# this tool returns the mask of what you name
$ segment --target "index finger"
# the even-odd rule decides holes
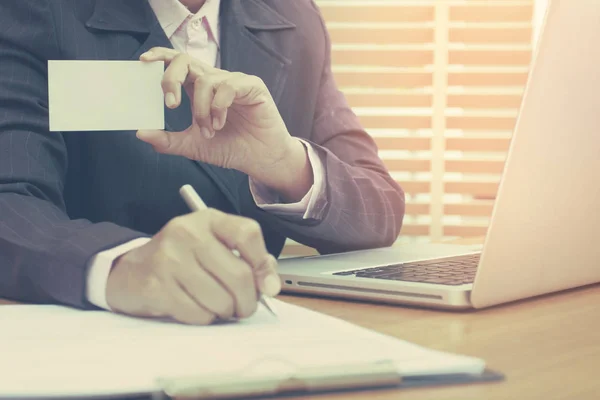
[[[140,55],[140,61],[164,61],[166,65],[169,65],[178,55],[183,54],[171,48],[159,47],[155,47]],[[190,74],[195,75],[193,79],[207,72],[215,70],[215,68],[199,60],[190,57]]]
[[[266,295],[273,296],[277,295],[281,289],[280,281],[276,269],[277,263],[275,259],[267,250],[260,225],[254,220],[247,218],[225,214],[222,214],[211,220],[211,229],[216,236],[231,249],[236,251],[251,267],[259,290]]]

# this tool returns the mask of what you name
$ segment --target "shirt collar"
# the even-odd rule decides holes
[[[169,40],[177,30],[188,18],[192,18],[196,16],[200,18],[205,17],[210,29],[218,44],[219,34],[219,13],[221,0],[206,0],[206,2],[196,14],[192,14],[179,0],[148,0],[148,1],[156,16],[158,21]]]

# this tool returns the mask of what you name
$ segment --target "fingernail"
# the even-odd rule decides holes
[[[139,57],[144,58],[149,58],[153,56],[153,52],[152,51],[148,51],[144,53]]]
[[[213,115],[215,115],[212,120],[213,130],[218,130],[223,129],[224,126],[226,122],[226,113],[222,112],[214,112]]]
[[[277,276],[270,274],[265,279],[263,283],[264,285],[264,294],[265,294],[269,296],[275,296],[280,293],[281,288],[281,284],[280,280]]]
[[[213,136],[212,135],[211,131],[207,128],[203,126],[201,127],[200,128],[200,132],[204,138],[209,139]]]
[[[175,96],[173,93],[169,92],[170,93],[167,93],[165,97],[165,101],[166,105],[170,108],[174,107],[176,105],[176,101]]]
[[[136,132],[136,137],[139,139],[143,140],[149,137],[149,133],[146,131],[141,130]]]

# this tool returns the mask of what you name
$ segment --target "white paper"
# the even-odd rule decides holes
[[[163,377],[225,374],[233,379],[240,374],[264,374],[275,377],[288,376],[295,368],[368,363],[393,359],[402,375],[409,376],[450,373],[481,373],[485,365],[482,360],[433,351],[361,328],[337,319],[277,301],[278,319],[261,307],[251,318],[237,322],[207,327],[194,327],[167,322],[131,318],[102,311],[81,311],[55,306],[0,306],[0,398],[36,397],[103,396],[148,393],[159,389],[155,379]]]
[[[116,61],[49,60],[48,65],[49,116],[50,131],[108,131],[119,130],[164,129],[164,97],[161,86],[165,62]]]

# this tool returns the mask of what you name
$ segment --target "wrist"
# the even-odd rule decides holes
[[[129,275],[133,272],[135,260],[137,254],[137,250],[131,250],[116,258],[113,263],[111,270],[108,276],[106,287],[106,301],[112,311],[122,313],[126,310],[123,306],[124,301],[124,297],[127,297],[129,290]]]
[[[306,147],[297,139],[289,136],[289,140],[281,156],[277,161],[259,169],[257,172],[249,175],[254,181],[267,187],[279,194],[284,202],[293,203],[300,201],[312,187],[314,180],[312,168],[308,156]]]
[[[146,237],[140,237],[118,245],[114,247],[103,250],[90,259],[87,280],[86,295],[89,302],[98,307],[107,310],[112,310],[107,302],[106,293],[109,276],[117,259],[128,252],[141,246],[148,242],[150,239]]]

